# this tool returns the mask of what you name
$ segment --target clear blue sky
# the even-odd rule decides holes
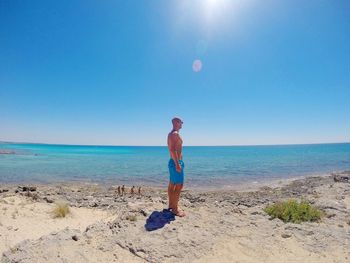
[[[15,141],[78,144],[145,145],[165,145],[167,132],[171,129],[170,119],[176,115],[184,119],[183,134],[185,145],[227,145],[337,142],[350,141],[350,2],[346,0],[265,0],[192,0],[162,1],[158,0],[98,1],[31,1],[1,0],[0,5],[0,141]],[[200,72],[193,71],[193,62],[198,59],[203,63]]]

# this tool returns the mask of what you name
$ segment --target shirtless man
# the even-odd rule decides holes
[[[182,160],[182,146],[183,142],[180,136],[179,131],[182,127],[183,122],[180,118],[176,117],[172,119],[173,129],[168,135],[167,143],[170,154],[170,159],[168,165],[170,175],[170,179],[168,187],[169,207],[175,215],[182,217],[185,216],[185,213],[179,209],[178,204],[180,196],[180,193],[183,187],[184,177],[184,164]]]

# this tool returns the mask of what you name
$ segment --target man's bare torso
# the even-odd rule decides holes
[[[170,158],[171,158],[175,161],[182,160],[182,146],[183,142],[181,137],[179,133],[177,131],[173,131],[168,134],[168,140],[167,140],[169,152],[170,152]]]

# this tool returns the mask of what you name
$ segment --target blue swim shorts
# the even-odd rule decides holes
[[[179,160],[180,168],[181,166],[181,171],[180,173],[176,171],[176,168],[175,163],[173,159],[170,159],[168,163],[168,165],[170,176],[170,182],[174,184],[183,184],[184,182],[184,164],[182,160]]]

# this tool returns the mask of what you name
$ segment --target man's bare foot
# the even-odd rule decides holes
[[[179,209],[175,210],[173,210],[173,212],[176,216],[183,217],[187,214],[183,213],[185,212]]]

